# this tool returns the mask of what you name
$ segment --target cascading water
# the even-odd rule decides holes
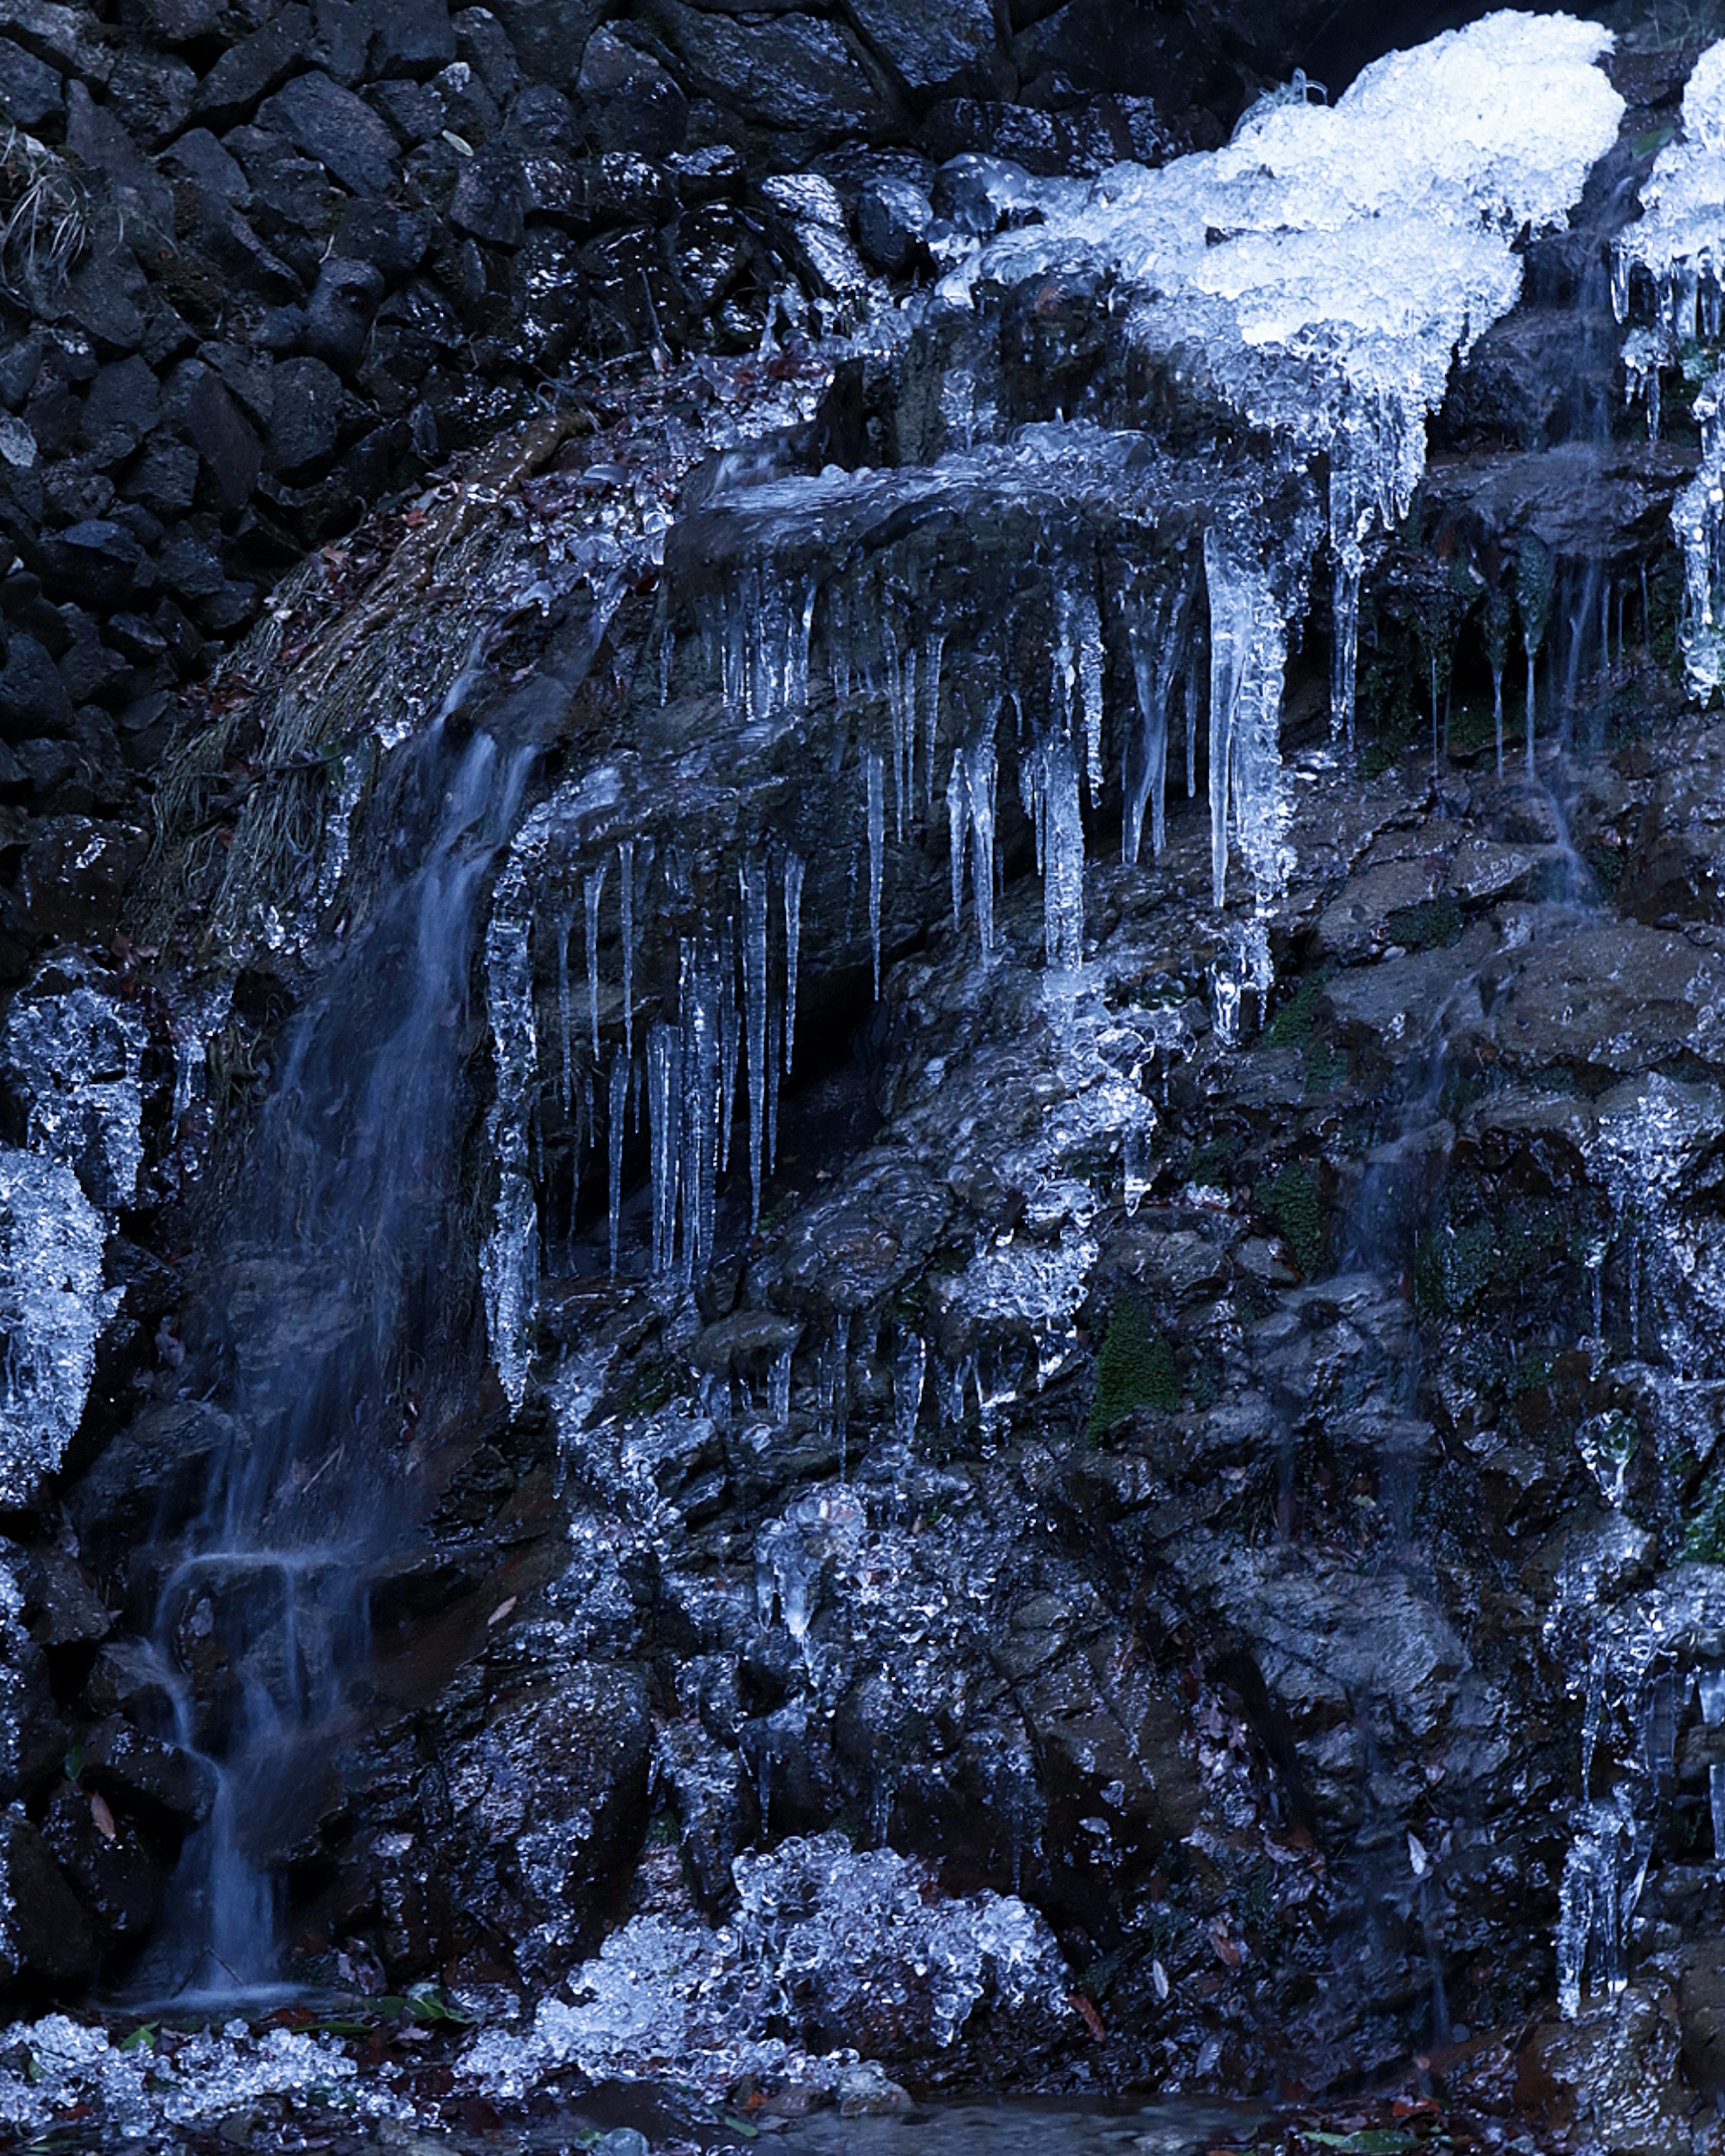
[[[413,1503],[404,1460],[441,1327],[461,1321],[447,1255],[459,1242],[456,1124],[463,1103],[470,978],[489,867],[517,816],[531,752],[506,752],[483,732],[460,744],[439,724],[414,747],[393,853],[408,870],[349,943],[318,997],[290,1025],[238,1200],[226,1214],[225,1297],[213,1318],[232,1438],[213,1463],[207,1503],[160,1580],[151,1638],[177,1712],[176,1740],[215,1765],[213,1813],[182,1855],[170,1931],[141,1974],[145,1988],[187,1995],[227,1994],[268,1984],[280,1976],[278,1852],[301,1835],[328,1791],[331,1753],[351,1724],[368,1641],[367,1589],[372,1567],[403,1542]]]

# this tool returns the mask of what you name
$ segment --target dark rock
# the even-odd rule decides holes
[[[457,57],[456,34],[444,0],[391,0],[377,10],[370,52],[371,71],[381,77],[406,76],[426,80]]]
[[[220,556],[203,541],[187,531],[170,540],[163,549],[159,564],[162,580],[169,591],[182,600],[194,601],[212,598],[222,589],[227,580],[227,571]]]
[[[347,88],[357,88],[366,78],[375,25],[375,0],[316,0],[314,9],[316,37],[311,57],[336,82]]]
[[[223,0],[142,0],[142,10],[161,41],[171,45],[191,44],[218,33],[226,10]]]
[[[985,96],[1001,92],[1004,68],[992,0],[949,0],[949,4],[931,8],[922,0],[845,0],[846,11],[854,26],[886,65],[913,95],[926,95],[945,90]]]
[[[905,270],[914,258],[933,218],[932,205],[922,191],[907,181],[887,177],[868,182],[860,196],[856,219],[857,239],[864,256],[878,267],[892,273]]]
[[[189,63],[177,56],[148,53],[133,49],[121,53],[105,87],[105,100],[135,140],[146,150],[155,150],[177,133],[189,116],[198,88],[198,76]]]
[[[62,814],[37,826],[25,854],[21,880],[33,920],[48,937],[70,941],[110,935],[118,923],[122,895],[141,859],[140,833],[80,814]],[[20,760],[27,760],[28,743],[19,749]]]
[[[570,84],[579,68],[589,35],[611,9],[607,0],[498,0],[493,10],[507,33],[525,75],[535,81],[561,88]]]
[[[250,187],[239,164],[207,128],[198,127],[184,132],[163,154],[160,162],[170,172],[196,182],[208,193],[243,209],[250,201]]]
[[[42,738],[18,742],[14,757],[39,803],[51,798],[72,776],[79,762],[75,750],[68,740]],[[46,921],[35,919],[34,908],[31,909],[32,923],[38,935],[49,932]],[[0,723],[3,723],[3,706],[0,706]],[[52,893],[46,895],[51,905]]]
[[[371,103],[378,110],[403,146],[408,148],[438,139],[448,124],[448,116],[441,100],[431,85],[403,79],[377,85],[368,93]]]
[[[634,1670],[587,1663],[558,1671],[548,1687],[506,1695],[491,1704],[480,1733],[451,1748],[447,1774],[453,1820],[443,1841],[454,1898],[487,1935],[508,1943],[524,1969],[547,1970],[568,1959],[597,1897],[639,1847],[647,1823],[647,1779],[652,1732],[645,1685]]]
[[[741,154],[732,146],[720,145],[675,154],[664,161],[680,201],[686,206],[696,206],[718,199],[740,199],[743,191],[746,171]]]
[[[193,104],[193,113],[215,128],[223,129],[248,117],[263,100],[282,85],[295,70],[307,64],[313,40],[313,23],[308,9],[292,0],[270,21],[225,52],[198,85]]]
[[[501,132],[501,116],[483,80],[467,62],[457,60],[444,69],[434,80],[434,87],[445,110],[449,129],[471,149],[477,149]]]
[[[608,28],[600,28],[588,40],[578,80],[578,90],[594,136],[602,149],[631,151],[648,158],[663,158],[681,149],[687,129],[688,102],[678,84],[651,55],[640,51]]]
[[[37,328],[28,336],[15,340],[0,352],[0,400],[8,410],[16,411],[31,391],[41,366],[45,346],[44,332]]]
[[[165,1881],[162,1869],[131,1819],[115,1816],[103,1799],[100,1815],[90,1795],[69,1787],[62,1789],[49,1803],[41,1825],[45,1845],[104,1938],[109,1943],[133,1943],[145,1938],[160,1911]]]
[[[358,378],[358,388],[388,413],[405,409],[414,389],[439,357],[457,352],[465,341],[462,329],[454,312],[430,285],[418,280],[384,301],[373,326],[371,347]]]
[[[274,364],[268,353],[255,351],[237,341],[212,341],[201,347],[197,356],[218,376],[249,420],[266,428],[273,411],[274,391]]]
[[[226,508],[232,510],[242,506],[255,485],[262,462],[262,447],[226,387],[212,368],[198,360],[187,360],[177,367],[164,389],[162,411],[164,424],[182,431],[197,449]]]
[[[750,265],[752,252],[752,235],[747,220],[734,205],[721,202],[708,203],[679,221],[675,236],[675,260],[679,278],[696,303],[705,313],[713,311],[735,287]]]
[[[116,243],[101,247],[77,267],[69,281],[69,311],[73,320],[95,340],[99,347],[115,352],[135,352],[143,341],[146,325],[142,305],[147,294],[145,280],[131,249]]]
[[[934,177],[931,203],[935,213],[960,232],[983,239],[1018,224],[1037,213],[1029,177],[1024,168],[1009,160],[973,152],[962,152],[942,164]]]
[[[131,669],[124,657],[105,646],[95,622],[80,608],[71,605],[61,610],[67,618],[71,640],[56,663],[69,699],[75,706],[100,700],[118,683],[129,680]]]
[[[459,228],[488,244],[511,248],[520,245],[524,228],[524,182],[520,162],[506,144],[490,144],[463,163],[451,203],[450,219]]]
[[[155,373],[141,357],[134,356],[103,367],[92,384],[81,415],[83,436],[95,462],[109,465],[127,457],[156,424],[160,413],[160,397]]]
[[[393,136],[380,118],[360,99],[316,71],[299,75],[259,108],[259,124],[277,130],[353,192],[377,194],[386,193],[393,181],[399,152]]]
[[[70,1507],[85,1558],[100,1579],[119,1572],[131,1553],[147,1543],[160,1526],[194,1516],[205,1491],[213,1458],[234,1441],[230,1419],[205,1403],[177,1400],[149,1407],[133,1419],[80,1479],[71,1496]]]
[[[316,242],[325,242],[332,231],[341,200],[321,163],[314,157],[298,156],[282,136],[256,126],[230,131],[225,145],[242,160],[252,192],[250,213],[253,222],[273,245],[291,248],[302,234]],[[315,259],[321,259],[322,249],[318,246]]]
[[[79,162],[106,178],[112,206],[125,219],[128,236],[136,244],[146,232],[169,244],[172,232],[172,199],[168,186],[140,151],[118,119],[94,104],[81,81],[74,80],[67,89],[67,147]]]
[[[172,1829],[183,1829],[200,1825],[208,1817],[215,1791],[215,1774],[205,1759],[141,1732],[132,1722],[116,1715],[98,1727],[86,1740],[80,1779],[85,1787],[99,1790],[114,1804],[151,1824]]]
[[[0,38],[0,114],[13,126],[33,132],[61,116],[64,110],[60,74],[8,38]]]
[[[8,623],[35,637],[52,657],[57,658],[66,647],[67,634],[63,616],[43,597],[39,579],[28,571],[16,570],[0,583],[0,611]]]
[[[65,526],[105,516],[114,499],[113,484],[105,475],[81,461],[68,461],[49,466],[42,475],[45,518],[55,526]]]
[[[453,18],[457,56],[473,68],[500,109],[507,108],[521,87],[521,72],[511,41],[499,18],[487,8],[475,6],[464,8]]]
[[[403,166],[404,192],[408,199],[440,217],[446,216],[463,160],[460,154],[448,140],[438,139],[424,142],[408,154]]]
[[[0,670],[0,737],[15,743],[48,732],[64,732],[71,727],[73,708],[52,657],[34,636],[20,633],[10,638],[4,668]]]
[[[385,283],[382,273],[369,263],[332,258],[326,262],[306,309],[304,339],[306,350],[345,374],[351,374],[359,363],[377,308],[384,295]]]
[[[194,497],[199,467],[199,455],[194,448],[164,432],[157,432],[147,443],[141,457],[124,480],[126,495],[159,516],[171,518],[189,510]]]
[[[788,162],[846,133],[870,134],[887,126],[894,116],[893,101],[881,80],[843,32],[829,23],[802,15],[742,18],[707,13],[681,0],[644,0],[644,18],[684,64],[683,80],[699,84],[706,95],[735,112],[746,126],[779,146]]]
[[[265,446],[267,465],[271,473],[295,485],[321,475],[331,467],[351,419],[352,402],[337,377],[323,360],[306,357],[285,361],[276,368],[275,408]]]
[[[109,1612],[77,1562],[60,1550],[44,1546],[23,1553],[13,1564],[24,1598],[23,1614],[32,1638],[41,1646],[57,1647],[99,1642],[112,1630]]]
[[[423,213],[396,210],[383,203],[356,201],[344,213],[336,234],[331,259],[372,264],[388,285],[397,285],[417,269],[424,256],[431,235],[431,219]]]
[[[99,1958],[99,1945],[94,1927],[36,1829],[19,1814],[0,1815],[0,1904],[7,1909],[8,1922],[0,1931],[0,1984],[12,1988],[28,1979],[57,1994],[75,1991],[94,1977]]]
[[[510,109],[506,128],[507,138],[522,151],[569,149],[576,140],[578,125],[573,107],[563,93],[548,84],[530,83],[522,90]]]

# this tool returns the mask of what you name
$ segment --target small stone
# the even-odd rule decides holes
[[[380,76],[429,77],[456,58],[456,34],[444,0],[390,0],[377,11],[370,49],[371,71]]]
[[[116,609],[153,581],[153,572],[136,537],[122,526],[109,519],[90,518],[74,524],[44,544],[43,553],[52,582],[100,613]]]
[[[245,118],[308,57],[314,33],[310,13],[304,6],[290,3],[261,28],[228,49],[200,84],[193,99],[193,110],[213,126],[224,127]]]
[[[54,1991],[76,1991],[95,1974],[99,1950],[95,1929],[36,1829],[20,1815],[0,1816],[0,1906],[7,1911],[7,1922],[0,1933],[0,1983],[32,1978]]]
[[[927,197],[910,182],[888,176],[872,179],[865,185],[859,199],[856,222],[857,241],[865,259],[883,270],[897,273],[909,266],[933,219],[933,210]]]
[[[448,123],[448,116],[442,100],[430,85],[402,79],[376,85],[368,92],[371,101],[405,148],[439,139]]]
[[[321,73],[315,70],[298,76],[259,108],[259,124],[279,131],[351,190],[363,194],[386,193],[394,179],[399,150],[393,136],[370,105]]]
[[[133,49],[122,52],[105,86],[105,100],[137,142],[152,151],[172,137],[182,126],[192,109],[198,78],[189,63],[176,55],[155,54]]]
[[[610,9],[607,0],[497,0],[493,10],[507,33],[525,74],[534,81],[560,86],[570,84],[580,65],[589,35]]]
[[[82,415],[83,434],[96,463],[115,463],[130,454],[156,425],[160,414],[160,395],[155,374],[142,358],[135,355],[103,367],[92,385]]]
[[[500,108],[506,106],[516,95],[521,85],[521,72],[511,41],[499,18],[487,7],[465,7],[453,18],[457,56],[474,69]]]
[[[142,454],[124,480],[126,495],[161,516],[172,517],[188,511],[194,497],[199,465],[198,452],[191,445],[159,431],[146,444]]]
[[[266,460],[270,471],[295,485],[321,475],[332,464],[347,417],[350,400],[339,378],[326,362],[312,356],[283,361],[276,372],[275,408],[266,446]]]
[[[63,115],[64,100],[59,74],[8,38],[0,38],[0,114],[13,126],[31,132]]]
[[[305,346],[343,374],[350,374],[358,364],[386,285],[382,273],[369,262],[331,258],[325,262],[305,311]]]
[[[587,46],[576,87],[601,149],[632,151],[648,158],[663,158],[681,149],[688,125],[688,101],[677,83],[653,56],[639,50],[608,28],[595,32]]]
[[[53,659],[35,636],[18,633],[10,638],[4,669],[0,670],[0,737],[17,744],[34,737],[69,731],[74,710]]]
[[[523,233],[524,184],[520,162],[507,146],[492,143],[465,163],[458,177],[450,208],[450,222],[477,239],[510,249],[520,245]]]
[[[480,76],[465,61],[457,60],[444,69],[434,78],[433,85],[445,110],[449,130],[471,147],[477,148],[501,132],[501,115]]]

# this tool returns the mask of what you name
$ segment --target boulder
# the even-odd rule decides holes
[[[682,149],[688,122],[688,102],[678,84],[657,61],[608,28],[601,28],[588,41],[576,85],[595,138],[602,149],[635,152],[646,158],[663,158]]]
[[[998,43],[993,0],[949,0],[949,4],[931,8],[922,0],[845,0],[845,11],[854,28],[886,67],[913,95],[922,97],[943,92],[986,95],[1000,90],[1004,61]]]
[[[522,70],[528,80],[564,90],[573,82],[592,32],[612,9],[608,0],[497,0],[492,11],[506,32]]]
[[[8,38],[0,38],[0,114],[12,126],[34,132],[64,115],[64,99],[59,73]]]
[[[314,70],[296,77],[259,108],[259,124],[284,136],[351,190],[357,193],[383,194],[393,182],[400,151],[392,131],[362,99],[336,84],[326,74]]]
[[[73,1994],[88,1984],[95,1973],[100,1951],[95,1929],[37,1829],[18,1813],[0,1815],[0,1988],[13,1989],[28,1981],[57,1994]]]

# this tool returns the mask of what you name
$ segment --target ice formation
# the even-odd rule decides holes
[[[668,611],[659,657],[667,698],[680,669],[701,668],[733,722],[682,755],[674,772],[685,811],[675,827],[655,814],[646,772],[629,765],[572,781],[528,821],[499,890],[487,955],[498,1080],[495,1228],[485,1257],[493,1350],[512,1399],[523,1397],[537,1266],[561,1224],[572,1236],[584,1157],[596,1158],[617,1248],[624,1141],[618,1107],[645,1122],[651,1205],[650,1269],[657,1276],[697,1278],[712,1248],[733,1105],[746,1106],[751,1207],[757,1215],[778,1132],[778,1085],[792,1059],[809,834],[794,824],[737,826],[731,766],[753,758],[781,773],[824,739],[810,714],[830,707],[840,721],[823,750],[853,823],[849,834],[868,966],[878,991],[893,916],[893,877],[939,803],[948,826],[954,912],[970,894],[984,961],[990,957],[1000,788],[1016,785],[1034,834],[1044,893],[1044,952],[1051,975],[1085,968],[1085,819],[1098,803],[1111,746],[1123,797],[1123,850],[1132,861],[1165,844],[1169,735],[1181,712],[1189,788],[1207,702],[1214,896],[1219,907],[1237,861],[1260,917],[1286,880],[1288,806],[1277,741],[1289,639],[1326,545],[1336,581],[1332,722],[1351,727],[1354,639],[1365,542],[1403,515],[1424,469],[1426,419],[1444,396],[1452,366],[1521,290],[1517,242],[1562,220],[1625,110],[1598,63],[1609,33],[1562,15],[1499,14],[1368,69],[1333,109],[1285,102],[1254,110],[1227,147],[1153,170],[1121,164],[1091,182],[983,172],[1012,194],[1016,228],[980,244],[879,335],[896,351],[922,338],[940,353],[945,446],[922,463],[719,485],[664,536]],[[1033,278],[1106,280],[1117,331],[1172,403],[1214,436],[1190,460],[1111,390],[1056,419],[1009,426],[1000,396],[996,298]],[[567,1223],[552,1223],[530,1168],[557,1079],[578,1191]],[[1260,937],[1230,976],[1233,990],[1266,988]],[[1004,1270],[1065,1268],[1058,1234]],[[532,980],[555,973],[555,1032],[533,1010]],[[667,946],[680,953],[675,983],[640,977]]]
[[[0,1086],[18,1102],[24,1147],[0,1151],[0,1504],[27,1503],[41,1477],[56,1470],[77,1427],[92,1377],[97,1339],[120,1303],[122,1291],[105,1286],[102,1253],[116,1212],[134,1200],[143,1156],[141,1065],[148,1034],[139,1014],[80,975],[13,1001],[0,1034]]]
[[[550,2073],[572,2066],[596,2079],[671,2074],[717,2092],[745,2071],[829,2085],[847,2056],[819,2061],[770,2030],[788,2028],[806,2038],[824,2030],[864,2053],[886,2059],[952,2046],[974,2010],[986,2002],[1024,2017],[1027,2032],[1039,2035],[1070,2020],[1065,1964],[1047,1922],[1018,1898],[987,1892],[957,1900],[939,1897],[926,1866],[887,1850],[855,1852],[842,1834],[788,1840],[770,1853],[737,1859],[737,1914],[724,1928],[640,1916],[614,1934],[567,1979],[568,1998],[543,2000],[527,2034],[490,2029],[475,2037],[461,2061],[461,2074],[495,2096],[517,2100]]]
[[[1613,298],[1620,321],[1650,303],[1652,320],[1630,331],[1624,353],[1629,395],[1648,398],[1650,432],[1658,432],[1660,371],[1683,361],[1686,372],[1710,363],[1695,352],[1698,343],[1717,346],[1725,313],[1725,41],[1702,53],[1685,89],[1681,136],[1661,150],[1640,192],[1644,215],[1625,232],[1614,250]],[[1684,609],[1680,632],[1689,690],[1704,701],[1725,684],[1725,444],[1719,421],[1717,377],[1704,381],[1692,407],[1702,435],[1701,467],[1672,506],[1672,526],[1685,564]]]
[[[108,2130],[135,2139],[239,2113],[261,2099],[282,2098],[297,2110],[411,2120],[413,2107],[389,2091],[385,2076],[363,2076],[336,2040],[276,2029],[254,2034],[243,2021],[233,2020],[219,2031],[159,2032],[151,2039],[116,2041],[100,2025],[87,2025],[58,2014],[0,2030],[0,2115],[15,2128],[40,2133],[69,2117],[95,2108]]]

